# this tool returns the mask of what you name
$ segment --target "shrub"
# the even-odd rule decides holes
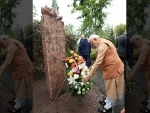
[[[73,34],[65,34],[65,39],[66,37],[65,42],[66,55],[68,55],[70,52],[70,50],[76,51],[77,47],[76,43],[77,41],[77,40]]]
[[[133,60],[137,61],[139,57],[139,51],[135,49],[134,48],[133,59]]]
[[[97,56],[97,50],[96,49],[92,49],[91,51],[90,58],[91,56],[91,60],[95,60]]]

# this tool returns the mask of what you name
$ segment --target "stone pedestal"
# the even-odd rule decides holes
[[[43,50],[44,60],[44,64],[46,79],[47,86],[48,92],[50,96],[51,99],[55,99],[56,96],[64,80],[66,75],[65,74],[65,67],[63,63],[62,64],[62,59],[65,58],[65,42],[64,27],[64,23],[61,21],[47,15],[43,14],[42,19],[43,23],[42,24],[43,29],[42,40]],[[65,91],[66,87],[66,82],[62,89],[60,93],[61,94]]]

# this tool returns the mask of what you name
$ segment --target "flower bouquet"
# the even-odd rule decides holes
[[[92,81],[91,79],[87,82],[86,83],[82,82],[82,78],[83,78],[89,74],[89,70],[87,66],[86,67],[86,63],[83,58],[83,57],[78,55],[78,54],[73,51],[70,51],[70,55],[65,58],[64,61],[66,67],[66,71],[68,84],[68,90],[70,94],[74,97],[80,98],[80,99],[86,95],[91,88],[92,86]]]
[[[131,92],[133,90],[135,83],[133,80],[127,83],[126,84],[126,88],[125,88],[127,93]],[[127,77],[130,76],[131,70],[129,66],[127,64],[126,73]]]

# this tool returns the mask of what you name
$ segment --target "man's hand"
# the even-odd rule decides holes
[[[125,113],[125,109],[126,108],[122,109],[120,113]]]
[[[134,68],[134,67],[135,66],[131,67],[131,70],[135,69]]]
[[[82,82],[87,82],[91,77],[88,75],[82,79]]]
[[[90,71],[92,68],[92,66],[90,66],[89,69]]]
[[[127,82],[130,82],[133,78],[130,74],[127,78]]]

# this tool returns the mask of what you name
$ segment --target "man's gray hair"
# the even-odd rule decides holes
[[[130,40],[132,42],[137,39],[141,39],[143,37],[140,35],[136,34],[132,36]]]
[[[89,37],[88,42],[89,42],[95,38],[98,39],[96,38],[101,38],[97,35],[93,34]]]
[[[85,35],[81,35],[81,37],[85,37]]]
[[[4,38],[9,38],[9,36],[4,34],[0,35],[0,40],[2,40]]]

